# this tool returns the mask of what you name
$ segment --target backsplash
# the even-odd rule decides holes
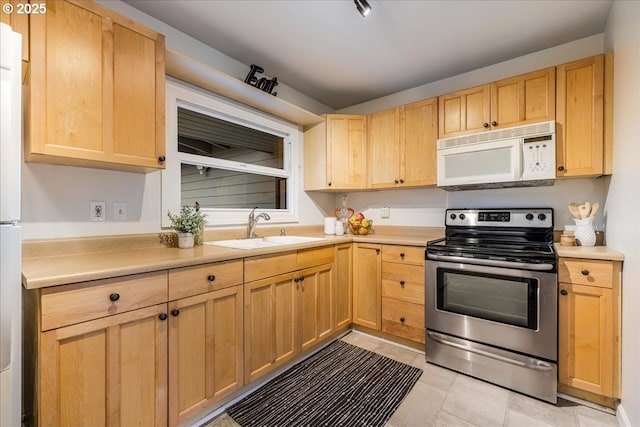
[[[544,187],[532,187],[446,192],[437,188],[407,189],[348,193],[348,203],[356,212],[361,211],[377,225],[400,225],[442,227],[444,223],[445,208],[488,208],[549,207],[554,209],[554,229],[561,230],[568,224],[574,224],[567,205],[573,201],[580,202],[587,201],[600,203],[601,207],[594,220],[595,230],[604,231],[606,227],[606,200],[610,177],[556,180],[554,186]],[[381,217],[381,208],[386,206],[390,207],[390,217],[385,219]],[[336,198],[336,206],[339,206],[341,193]]]

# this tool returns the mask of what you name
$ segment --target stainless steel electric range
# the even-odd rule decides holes
[[[557,258],[553,245],[553,209],[450,209],[446,211],[446,225],[445,238],[427,243],[426,251],[426,291],[425,295],[426,327],[426,358],[429,362],[455,370],[549,402],[556,403],[557,389]]]

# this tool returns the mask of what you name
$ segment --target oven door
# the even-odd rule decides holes
[[[526,354],[552,361],[557,361],[557,275],[553,273],[461,263],[427,260],[425,304],[427,329],[461,338]]]

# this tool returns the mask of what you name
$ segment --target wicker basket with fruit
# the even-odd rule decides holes
[[[349,218],[349,226],[352,234],[357,235],[362,235],[373,234],[372,224],[372,220],[366,218],[361,212],[356,215],[354,215]]]

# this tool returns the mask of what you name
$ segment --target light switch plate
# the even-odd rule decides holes
[[[128,206],[127,202],[114,202],[113,205],[113,220],[116,221],[127,221],[128,217]]]
[[[90,220],[94,222],[104,222],[106,219],[106,201],[90,201]]]

